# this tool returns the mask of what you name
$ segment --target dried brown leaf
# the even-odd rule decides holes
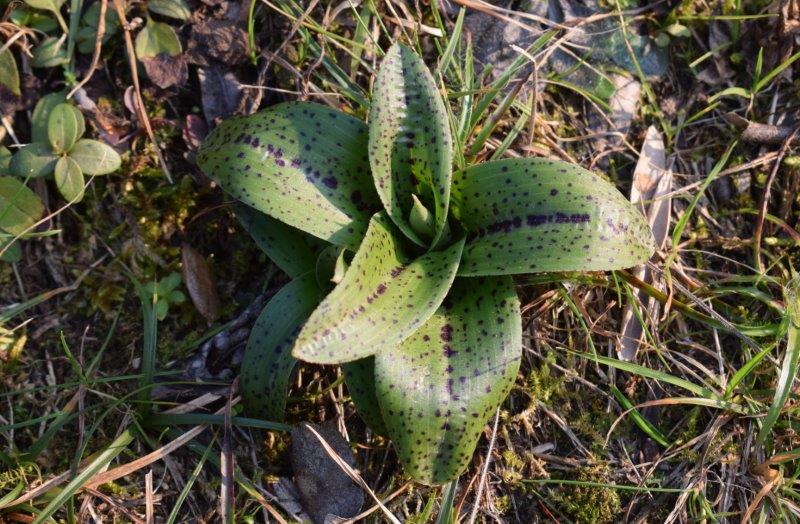
[[[210,322],[216,321],[220,314],[220,304],[215,282],[204,257],[191,246],[183,245],[182,250],[182,264],[183,278],[193,303],[202,316]]]

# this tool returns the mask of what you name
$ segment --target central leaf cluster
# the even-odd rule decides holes
[[[652,234],[642,215],[606,180],[573,164],[543,159],[513,159],[488,162],[453,173],[453,146],[448,109],[423,61],[409,49],[396,43],[387,53],[377,75],[368,125],[338,111],[311,103],[281,104],[251,116],[230,119],[214,130],[198,152],[199,166],[231,195],[269,217],[246,211],[242,222],[281,268],[295,278],[265,308],[252,333],[243,364],[242,384],[248,409],[257,415],[281,417],[294,358],[321,364],[343,364],[348,387],[362,416],[377,431],[390,436],[408,473],[423,483],[440,484],[456,478],[468,465],[485,422],[508,394],[518,371],[522,348],[520,307],[511,275],[547,271],[590,271],[629,267],[647,261],[654,249]],[[314,243],[300,239],[301,231],[317,238]],[[319,302],[330,286],[331,274],[337,285]]]

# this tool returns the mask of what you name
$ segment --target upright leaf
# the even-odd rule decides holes
[[[63,156],[57,161],[54,172],[54,177],[58,190],[67,202],[78,202],[82,200],[84,196],[84,177],[81,169],[75,161],[69,157]]]
[[[252,329],[246,348],[242,365],[241,385],[243,398],[248,414],[271,420],[283,420],[289,382],[296,360],[291,354],[291,348],[304,322],[319,303],[320,291],[314,274],[310,272],[286,284],[267,304],[261,313]]]
[[[412,195],[417,195],[428,209],[435,210],[435,234],[431,245],[435,245],[446,225],[452,169],[452,141],[447,113],[442,99],[431,75],[424,63],[413,51],[396,42],[387,53],[378,71],[370,110],[369,155],[375,185],[386,210],[397,226],[410,238],[420,245],[428,245],[409,224],[409,216],[414,204]]]
[[[236,207],[236,215],[242,225],[263,252],[282,270],[292,278],[299,276],[315,269],[316,256],[308,241],[309,237],[302,232],[246,205],[241,204]]]
[[[326,364],[347,362],[363,358],[395,346],[410,335],[430,317],[442,302],[455,276],[463,246],[463,239],[441,251],[432,251],[412,261],[403,248],[403,238],[394,229],[384,211],[374,216],[364,239],[343,279],[312,314],[297,339],[292,353],[297,357],[307,361]]]
[[[391,438],[395,445],[404,468],[417,480],[426,484],[441,484],[457,478],[468,465],[486,421],[505,398],[513,385],[518,370],[522,349],[520,307],[511,277],[491,277],[477,280],[457,279],[447,298],[437,312],[416,332],[393,350],[377,354],[375,358],[375,376],[377,397]]]
[[[50,114],[55,107],[62,103],[66,102],[65,92],[55,92],[43,96],[37,103],[32,114],[31,121],[31,138],[33,143],[48,143],[48,127]]]
[[[0,88],[5,89],[13,95],[17,97],[21,96],[19,73],[17,67],[16,61],[10,47],[7,47],[0,55]],[[4,41],[0,39],[0,47],[3,47]]]
[[[53,108],[48,119],[48,138],[49,142],[57,151],[64,152],[69,150],[81,136],[85,130],[83,118],[82,114],[70,104],[66,103],[62,103]]]
[[[643,215],[610,183],[589,171],[565,162],[535,158],[494,161],[475,166],[455,174],[453,182],[453,213],[469,233],[459,273],[464,276],[531,273],[553,271],[590,271],[626,268],[646,262],[655,249],[652,233]]]
[[[21,235],[41,218],[44,212],[43,204],[35,194],[18,179],[13,177],[0,176],[0,229],[15,235]]]
[[[173,57],[180,54],[182,50],[179,38],[170,25],[152,20],[148,20],[146,27],[141,30],[137,36],[135,42],[135,51],[138,58],[153,58],[163,53]]]
[[[214,130],[198,151],[198,163],[205,173],[236,199],[285,223],[332,243],[356,249],[367,228],[371,215],[381,207],[370,178],[369,166],[366,156],[367,130],[363,122],[325,106],[309,103],[288,103],[278,105],[250,116],[229,118]]]
[[[344,373],[346,384],[352,400],[359,414],[366,424],[377,434],[386,435],[387,431],[380,408],[375,387],[375,358],[371,356],[366,358],[343,364],[341,366]]]

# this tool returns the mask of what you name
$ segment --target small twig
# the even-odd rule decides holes
[[[145,110],[139,80],[136,60],[137,60],[132,37],[131,38],[130,27],[126,18],[124,8],[121,0],[113,0],[122,28],[123,27],[127,53],[129,58],[129,66],[132,78],[135,93],[136,111],[138,117],[155,149],[161,167],[170,183],[173,183],[171,175],[151,126],[149,118]]]
[[[153,524],[154,520],[153,490],[153,472],[151,468],[145,475],[145,520],[147,524]]]
[[[69,99],[89,81],[97,68],[99,61],[102,47],[102,43],[105,33],[105,20],[108,2],[108,0],[101,0],[97,31],[95,41],[94,49],[91,64],[83,79],[69,92],[66,98]]]
[[[228,523],[234,523],[234,461],[232,449],[231,402],[231,398],[229,395],[224,412],[224,429],[220,461],[221,459],[221,468],[222,479],[220,488],[221,492],[220,506],[221,522]]]
[[[788,136],[784,138],[783,143],[774,164],[766,184],[763,197],[759,211],[757,225],[753,237],[754,257],[756,265],[760,273],[764,273],[764,267],[761,258],[761,242],[768,204],[770,199],[772,185],[775,179],[783,158],[789,146],[794,140],[800,128],[795,128]]]
[[[474,524],[476,519],[488,472],[489,466],[491,462],[492,451],[495,443],[499,420],[500,408],[498,407],[495,415],[492,432],[486,457],[479,482],[477,488],[474,504],[469,519],[469,524]]]

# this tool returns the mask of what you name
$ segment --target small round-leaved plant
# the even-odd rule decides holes
[[[520,306],[511,275],[544,272],[613,270],[644,263],[655,249],[652,234],[643,216],[605,179],[573,164],[548,159],[526,158],[492,161],[453,171],[453,146],[447,109],[429,70],[415,53],[398,43],[387,52],[377,75],[367,124],[335,109],[309,102],[280,104],[255,114],[225,121],[209,136],[196,156],[203,171],[243,204],[239,219],[275,262],[293,278],[265,307],[251,334],[242,368],[242,385],[247,409],[255,416],[283,418],[290,375],[297,359],[313,363],[342,365],[350,393],[361,415],[374,430],[391,438],[407,472],[420,482],[439,485],[455,478],[468,466],[486,421],[506,397],[517,375],[522,349]],[[316,238],[309,243],[301,231]]]

